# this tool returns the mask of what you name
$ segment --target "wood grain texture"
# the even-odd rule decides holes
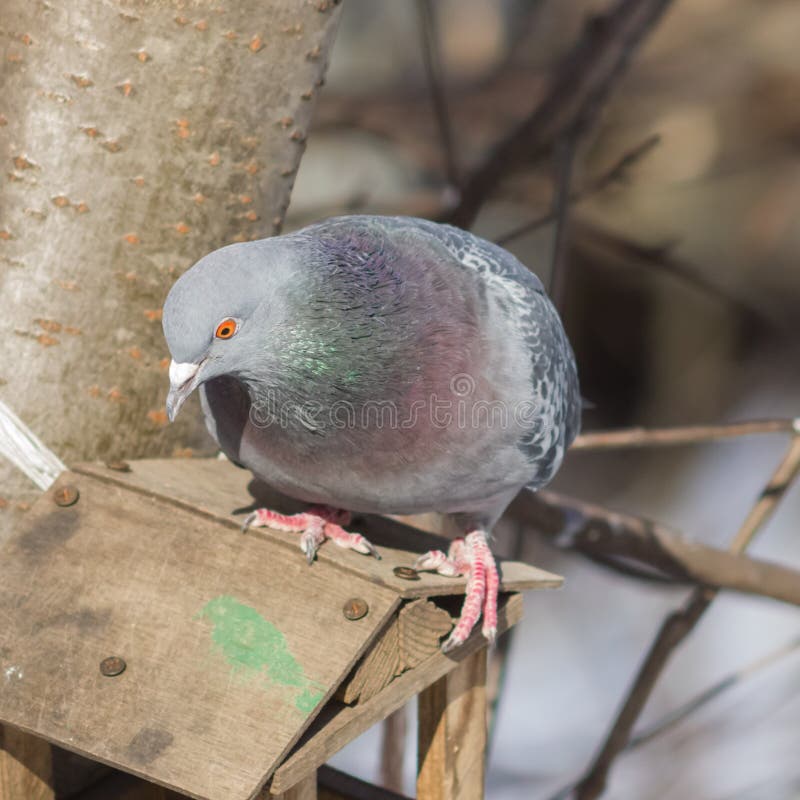
[[[314,721],[292,752],[274,773],[271,786],[274,793],[289,788],[311,770],[320,766],[345,745],[376,723],[383,719],[479,650],[485,649],[486,641],[477,629],[458,650],[447,654],[438,651],[422,664],[398,677],[376,696],[365,702],[351,707],[332,700]],[[498,634],[521,621],[523,608],[522,596],[518,594],[500,596],[498,614]]]
[[[398,619],[393,618],[375,645],[367,652],[350,677],[341,684],[335,695],[336,699],[346,704],[352,704],[361,699],[365,701],[371,698],[391,682],[402,670],[398,642]]]
[[[65,747],[194,797],[213,800],[246,800],[253,797],[396,608],[398,595],[389,589],[340,571],[324,561],[309,567],[296,550],[276,545],[267,537],[243,536],[237,529],[178,506],[82,475],[66,473],[29,513],[26,523],[0,548],[0,674],[6,676],[0,696],[0,719]],[[341,612],[344,602],[355,595],[366,599],[370,612],[360,621],[347,621]],[[113,679],[100,675],[99,662],[110,654],[124,657],[128,669]],[[56,506],[52,497],[67,482],[79,487],[80,500],[68,508]]]
[[[3,73],[0,83],[2,182],[0,186],[0,286],[7,301],[0,323],[0,381],[3,397],[62,460],[171,453],[176,446],[209,447],[196,398],[167,430],[163,405],[167,377],[161,360],[168,355],[160,325],[160,308],[170,284],[191,264],[210,251],[229,243],[267,236],[280,227],[304,146],[342,5],[332,0],[245,0],[221,5],[215,0],[116,0],[51,3],[5,0],[2,13]],[[26,480],[2,461],[0,483],[6,497]]]
[[[167,498],[178,505],[197,510],[232,527],[240,525],[246,511],[262,504],[289,513],[306,509],[306,505],[290,499],[255,481],[249,471],[237,468],[226,460],[193,458],[177,461],[170,459],[146,459],[130,462],[131,472],[122,473],[110,470],[101,464],[81,464],[74,467],[76,471],[132,488],[147,494]],[[448,540],[385,517],[359,516],[348,529],[361,532],[371,540],[383,558],[379,560],[358,556],[327,543],[318,550],[317,561],[337,566],[350,574],[393,589],[404,598],[440,596],[465,593],[465,577],[452,578],[430,573],[420,573],[420,580],[408,581],[393,575],[394,566],[411,566],[419,554],[430,549],[447,549]],[[501,575],[501,591],[520,591],[533,589],[558,588],[564,582],[561,577],[521,562],[499,559],[498,564]],[[248,531],[248,536],[267,539],[299,554],[298,536],[265,528]]]
[[[7,725],[0,727],[0,800],[54,800],[55,796],[52,780],[52,765],[51,748],[48,742]]]
[[[381,637],[369,650],[348,680],[343,683],[335,696],[345,703],[362,702],[372,697],[403,672],[416,666],[436,652],[441,645],[441,639],[453,628],[453,621],[449,613],[428,600],[421,598],[406,603],[388,625]]]
[[[417,800],[483,800],[484,792],[487,731],[486,697],[487,649],[484,647],[462,661],[456,668],[423,691],[418,697],[418,763]]]
[[[317,777],[317,770],[312,770],[305,778],[286,791],[278,795],[271,794],[266,791],[262,793],[263,800],[270,800],[272,797],[275,800],[317,800],[318,796]]]
[[[409,715],[407,706],[404,706],[388,715],[381,725],[381,735],[379,785],[395,792],[402,792],[404,785],[404,766]]]

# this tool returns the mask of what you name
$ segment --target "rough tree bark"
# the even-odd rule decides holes
[[[0,395],[63,460],[163,454],[204,443],[196,405],[168,430],[165,426],[166,352],[160,325],[160,309],[168,287],[195,259],[226,243],[266,236],[280,229],[339,17],[338,0],[115,0],[57,3],[46,0],[5,0],[0,28],[4,51],[0,85],[0,153],[3,158],[0,229]],[[0,464],[0,494],[6,498],[25,483],[7,463]]]

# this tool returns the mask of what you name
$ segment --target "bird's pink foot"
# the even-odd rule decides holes
[[[242,528],[243,532],[252,527],[268,527],[282,531],[301,533],[300,545],[310,565],[313,561],[318,548],[326,539],[330,539],[339,546],[381,559],[379,555],[371,543],[359,533],[350,533],[341,526],[349,524],[351,517],[350,512],[326,506],[313,506],[307,512],[287,515],[263,508],[253,511],[244,521]]]
[[[447,555],[441,551],[430,551],[419,558],[414,567],[419,570],[432,570],[447,576],[468,575],[466,594],[459,619],[450,635],[443,645],[441,650],[448,652],[464,643],[481,617],[483,621],[482,632],[491,644],[495,640],[497,629],[497,600],[499,585],[499,576],[494,558],[488,546],[486,533],[481,530],[475,530],[453,541]]]

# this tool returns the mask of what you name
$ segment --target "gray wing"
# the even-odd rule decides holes
[[[565,452],[580,430],[582,404],[575,358],[557,311],[548,297],[540,279],[505,249],[461,229],[419,218],[384,218],[386,226],[398,228],[412,225],[443,244],[461,264],[474,270],[488,283],[503,289],[510,312],[516,318],[531,354],[533,395],[541,413],[519,442],[519,447],[535,467],[535,475],[530,485],[536,487],[548,482],[558,468]]]

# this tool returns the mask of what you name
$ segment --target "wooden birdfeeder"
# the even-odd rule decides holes
[[[486,646],[478,631],[457,651],[444,655],[439,646],[458,610],[466,581],[410,571],[415,554],[443,542],[388,519],[367,518],[357,526],[380,549],[381,561],[325,544],[309,567],[292,535],[259,528],[243,535],[232,511],[277,501],[245,472],[224,461],[191,459],[80,466],[62,474],[0,551],[0,799],[9,800],[54,799],[52,744],[127,774],[109,771],[96,786],[74,796],[82,798],[190,797],[205,800],[243,800],[281,796],[308,800],[317,797],[318,769],[344,745],[419,694],[419,798],[480,798],[483,794]],[[521,619],[521,590],[559,586],[560,578],[519,562],[501,562],[500,632]],[[353,797],[352,791],[320,787],[320,797]],[[109,780],[127,779],[126,790],[111,791]]]

